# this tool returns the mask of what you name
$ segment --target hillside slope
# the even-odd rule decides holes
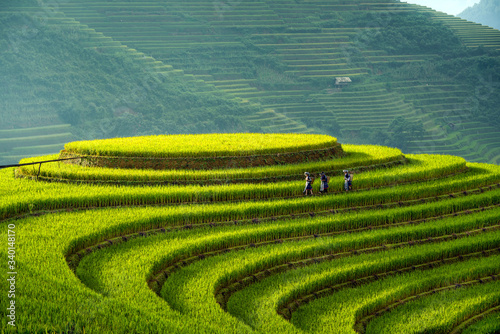
[[[457,16],[467,20],[483,24],[500,30],[500,0],[481,0],[480,2],[466,9]]]
[[[104,36],[57,11],[50,11],[42,6],[26,2],[12,3],[0,8],[0,74],[3,79],[1,84],[0,125],[0,163],[16,162],[23,156],[57,152],[63,148],[63,144],[71,139],[90,139],[145,134],[241,131],[250,128],[241,121],[241,117],[261,110],[260,108],[218,91],[211,86],[135,50],[129,48]],[[113,51],[106,52],[98,47],[104,44]],[[66,130],[56,138],[60,127]],[[260,131],[256,125],[253,130]]]
[[[115,59],[118,53],[128,60],[119,63],[129,71],[130,64],[142,59],[140,67],[150,65],[148,73],[181,73],[176,82],[168,85],[171,94],[166,98],[160,88],[149,91],[150,84],[122,85],[122,101],[139,94],[132,106],[120,106],[117,112],[96,113],[81,107],[78,116],[92,114],[97,121],[87,127],[70,118],[60,120],[75,127],[77,135],[95,136],[94,131],[110,123],[113,130],[100,136],[121,136],[151,133],[238,131],[321,133],[333,135],[345,142],[382,144],[402,148],[405,152],[455,154],[470,160],[498,163],[500,159],[500,113],[497,107],[500,103],[500,32],[496,30],[422,7],[395,1],[294,1],[231,1],[226,3],[209,1],[165,1],[132,2],[61,0],[55,5],[41,5],[42,10],[60,13],[64,19],[51,18],[47,29],[89,29],[90,39],[75,38],[75,47],[85,48],[95,57]],[[85,106],[107,104],[88,101],[100,98],[98,93],[72,97],[73,92],[67,95]],[[136,129],[134,115],[143,109],[148,121]],[[338,77],[350,77],[350,84],[337,83]],[[102,95],[110,85],[103,85],[97,91]],[[103,75],[100,82],[108,82]]]

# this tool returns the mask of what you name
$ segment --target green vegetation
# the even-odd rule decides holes
[[[314,173],[326,172],[330,174],[338,174],[347,167],[355,172],[362,170],[371,166],[380,167],[384,164],[403,163],[401,150],[378,146],[368,146],[342,145],[345,156],[341,159],[292,164],[286,165],[247,168],[212,170],[152,170],[130,169],[96,168],[87,168],[80,166],[58,162],[43,164],[43,168],[38,169],[32,166],[23,166],[18,171],[19,176],[35,177],[52,180],[64,180],[76,182],[136,182],[140,184],[144,182],[158,182],[191,183],[200,182],[201,184],[225,182],[230,183],[274,181],[296,180],[302,178],[303,172],[308,171]],[[450,167],[454,164],[458,167],[457,170],[465,166],[465,161],[457,158],[443,160],[445,168]],[[44,161],[57,159],[59,155],[52,155],[27,159],[23,159],[21,163],[29,163],[44,160]]]
[[[437,316],[425,321],[426,328],[443,319],[446,333],[458,326],[465,328],[494,328],[495,308],[498,304],[498,273],[500,182],[500,166],[467,162],[461,157],[434,155],[402,155],[398,149],[370,146],[343,145],[344,155],[334,158],[316,159],[303,163],[237,169],[183,170],[171,171],[85,167],[58,162],[43,164],[38,175],[38,165],[0,171],[0,233],[11,238],[0,249],[3,260],[0,266],[5,273],[15,270],[15,296],[0,300],[0,330],[6,333],[70,332],[75,333],[275,333],[331,332],[332,326],[348,333],[360,327],[378,333],[385,322],[407,325],[406,314],[420,316],[420,308],[430,310]],[[313,184],[315,196],[302,196],[305,169],[314,174],[324,171],[331,177],[329,194],[318,194],[319,180]],[[306,142],[289,140],[281,144],[270,142],[275,157]],[[248,134],[235,135],[240,152],[253,152],[266,145],[244,144]],[[354,172],[354,191],[344,193],[342,171],[345,167]],[[138,156],[151,159],[156,151],[151,146],[127,145]],[[205,152],[224,152],[230,142],[212,140]],[[320,139],[320,145],[337,143],[328,137],[299,135],[300,138]],[[9,324],[9,303],[15,301],[15,329]],[[442,309],[435,309],[436,296],[450,296]],[[107,140],[87,143],[108,153]],[[453,316],[444,316],[453,302],[460,303]],[[188,185],[166,185],[177,179],[200,184]],[[221,184],[220,180],[230,180],[237,177],[239,184]],[[27,162],[58,157],[46,156],[22,160]],[[211,135],[204,138],[225,138],[229,135]],[[136,137],[121,142],[145,141]],[[455,293],[456,283],[464,286]],[[486,290],[488,298],[478,299]],[[409,301],[400,307],[399,300]]]
[[[26,129],[70,124],[71,138],[60,138],[48,146],[35,148],[33,143],[13,141],[14,147],[0,151],[2,159],[13,163],[23,156],[57,152],[64,142],[71,140],[187,133],[242,132],[319,133],[335,136],[341,141],[356,144],[375,143],[397,147],[408,153],[447,154],[462,156],[470,161],[498,163],[500,159],[499,112],[498,83],[500,79],[500,31],[418,6],[394,0],[378,1],[344,0],[287,3],[267,0],[258,2],[168,1],[151,0],[145,3],[100,1],[60,0],[55,3],[44,1],[9,1],[1,8],[0,72],[9,84],[1,92],[3,103],[1,129]],[[352,83],[336,84],[336,77],[349,77]],[[401,127],[400,116],[406,121]]]
[[[334,324],[337,329],[344,333],[355,333],[356,322],[365,316],[380,311],[383,306],[429,291],[451,285],[455,287],[460,282],[469,281],[498,273],[498,269],[493,263],[498,260],[498,256],[476,259],[462,263],[440,266],[434,269],[421,270],[390,276],[382,280],[360,286],[338,291],[330,296],[316,300],[299,309],[293,316],[292,322],[297,326],[309,332],[319,333],[331,329],[327,324]],[[411,327],[422,329],[418,324],[412,322]],[[446,296],[442,296],[441,301],[447,300]],[[321,326],[313,326],[320,321]],[[450,319],[446,314],[443,319]],[[316,313],[321,310],[320,314]]]
[[[71,138],[90,139],[128,135],[145,135],[169,133],[188,133],[229,132],[248,130],[260,131],[259,127],[243,126],[242,116],[254,113],[260,109],[227,96],[171,68],[158,68],[158,64],[149,62],[150,57],[125,47],[119,47],[110,52],[102,52],[98,46],[99,34],[94,30],[64,16],[59,7],[53,8],[54,4],[34,3],[28,7],[20,2],[12,2],[3,5],[0,11],[1,22],[0,27],[0,73],[5,80],[1,95],[3,102],[1,113],[2,121],[0,129],[10,131],[43,127],[71,125],[70,134],[53,141],[59,148],[35,153],[57,153]],[[30,146],[37,142],[37,137],[21,141],[6,132],[2,131],[0,137],[12,138],[12,147]],[[15,154],[9,146],[1,145],[2,161],[10,161]]]
[[[287,271],[275,277],[263,280],[235,294],[230,301],[228,306],[229,312],[253,327],[259,332],[263,332],[280,330],[293,333],[300,332],[276,313],[276,307],[288,300],[293,299],[299,295],[321,290],[334,284],[347,283],[352,279],[404,268],[413,265],[434,261],[444,257],[451,257],[458,256],[461,252],[465,253],[474,252],[473,240],[460,240],[441,244],[428,245],[399,249],[385,253],[363,254],[353,258],[348,257],[330,262],[307,266],[301,270]],[[469,248],[460,248],[461,243],[467,243]],[[485,238],[495,238],[491,235]],[[326,325],[331,329],[330,324]]]
[[[201,203],[217,201],[233,201],[259,199],[273,199],[272,201],[261,203],[248,202],[236,203],[230,206],[224,205],[208,205],[193,208],[193,215],[184,215],[183,223],[201,223],[207,220],[216,221],[228,214],[229,220],[248,219],[260,212],[266,215],[284,215],[288,213],[304,213],[314,209],[318,211],[353,206],[366,206],[439,196],[463,190],[472,190],[498,182],[497,170],[489,165],[475,167],[471,166],[470,172],[442,179],[432,180],[461,170],[464,166],[460,163],[447,165],[442,169],[435,169],[426,173],[417,171],[422,167],[408,168],[414,172],[407,175],[403,167],[400,174],[387,175],[383,172],[371,172],[366,177],[360,176],[358,189],[367,190],[354,193],[350,197],[322,196],[318,199],[308,198],[291,198],[301,194],[303,182],[256,184],[243,184],[201,187],[201,186],[137,188],[124,188],[117,192],[114,186],[69,185],[55,184],[41,188],[28,181],[14,184],[7,182],[3,186],[17,191],[11,195],[6,195],[7,201],[0,206],[0,218],[15,214],[20,214],[34,210],[57,210],[65,207],[84,208],[99,206],[179,204],[188,202]],[[431,178],[429,184],[410,183],[391,188],[377,190],[376,187],[391,185],[416,180],[425,180]],[[332,192],[339,192],[344,184],[339,180],[336,187],[332,183]],[[433,161],[431,156],[424,160]],[[183,215],[182,209],[176,214]],[[171,219],[177,219],[175,215]]]
[[[453,34],[451,30],[443,28],[442,22],[431,20],[431,14],[424,12],[406,12],[394,14],[388,12],[389,17],[385,25],[383,33],[376,34],[373,38],[369,39],[369,45],[373,48],[382,48],[390,54],[397,55],[406,54],[410,55],[421,54],[441,54],[450,50],[460,48],[461,44],[459,38]],[[356,23],[358,26],[364,23],[361,21]]]
[[[476,323],[472,325],[463,332],[465,334],[479,333],[492,334],[500,330],[500,315],[497,311],[483,320],[481,320]]]
[[[324,135],[284,134],[256,134],[245,133],[241,134],[215,134],[193,135],[165,135],[125,138],[118,138],[101,140],[73,142],[65,145],[65,150],[69,153],[84,155],[127,157],[159,157],[163,158],[186,157],[195,157],[199,156],[206,157],[262,155],[277,153],[286,153],[329,148],[338,144],[336,138]]]
[[[387,333],[417,333],[424,329],[434,330],[436,332],[448,332],[453,329],[455,324],[459,323],[463,319],[465,315],[471,312],[481,312],[498,303],[500,296],[500,282],[493,282],[493,283],[460,289],[450,292],[444,292],[428,298],[405,305],[386,316],[385,315],[373,321],[367,329],[367,333],[379,333],[381,330]],[[420,310],[418,312],[414,312],[411,321],[406,321],[403,323],[393,318],[406,313],[409,307]]]

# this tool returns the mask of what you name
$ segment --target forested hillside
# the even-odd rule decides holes
[[[251,115],[261,109],[224,94],[170,66],[154,61],[151,57],[113,42],[116,47],[112,53],[95,47],[106,37],[58,12],[38,5],[35,1],[19,3],[13,1],[2,6],[0,13],[0,74],[2,78],[0,94],[0,162],[13,163],[25,155],[55,153],[62,149],[63,144],[72,139],[85,139],[106,138],[119,136],[170,133],[231,132],[247,130],[260,131],[258,126],[251,127],[241,121],[241,116]]]
[[[500,0],[481,0],[480,2],[466,9],[457,16],[467,20],[483,24],[492,27],[496,29],[500,29]]]
[[[57,152],[69,138],[85,139],[165,133],[199,133],[232,131],[318,133],[334,135],[344,142],[381,144],[398,147],[408,153],[436,153],[460,155],[471,161],[500,162],[500,85],[500,31],[476,24],[423,7],[395,1],[258,1],[162,1],[134,2],[63,0],[55,1],[7,1],[0,9],[1,27],[0,71],[3,78],[0,133],[0,156],[11,162],[22,156]],[[348,77],[345,83],[336,79]]]

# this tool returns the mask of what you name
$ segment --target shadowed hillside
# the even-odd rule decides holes
[[[58,11],[50,11],[42,6],[13,3],[9,7],[0,9],[0,72],[3,79],[1,84],[0,125],[0,162],[16,162],[23,156],[54,153],[62,149],[65,142],[75,138],[86,139],[104,138],[129,135],[239,131],[251,129],[260,132],[259,126],[250,126],[241,120],[242,116],[252,115],[261,109],[249,103],[215,90],[212,86],[161,63],[142,53],[126,47],[79,23]],[[114,47],[113,52],[106,52],[97,46],[106,41]]]
[[[0,56],[10,67],[22,66],[5,74],[14,76],[21,71],[26,74],[19,79],[23,90],[6,90],[6,115],[17,115],[4,129],[69,123],[69,132],[77,138],[97,138],[155,133],[187,133],[233,131],[320,133],[334,135],[344,142],[381,144],[402,148],[405,152],[457,154],[471,161],[499,162],[500,158],[500,93],[500,32],[423,7],[394,1],[228,1],[165,1],[132,2],[61,0],[54,3],[10,2],[11,10],[5,10],[3,24],[20,43],[4,40],[7,51]],[[29,55],[39,53],[45,65],[38,67],[11,51],[18,43]],[[18,114],[39,115],[38,110],[52,119],[27,123],[17,122]],[[349,77],[350,83],[337,82],[341,77]],[[22,43],[26,38],[31,38],[34,42]]]
[[[467,20],[483,24],[492,27],[496,29],[500,29],[500,1],[496,0],[481,0],[480,2],[466,9],[457,16]]]

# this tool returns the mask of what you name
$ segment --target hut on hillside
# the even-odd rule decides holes
[[[337,88],[341,88],[346,86],[352,82],[352,80],[348,77],[336,77],[335,85]]]

